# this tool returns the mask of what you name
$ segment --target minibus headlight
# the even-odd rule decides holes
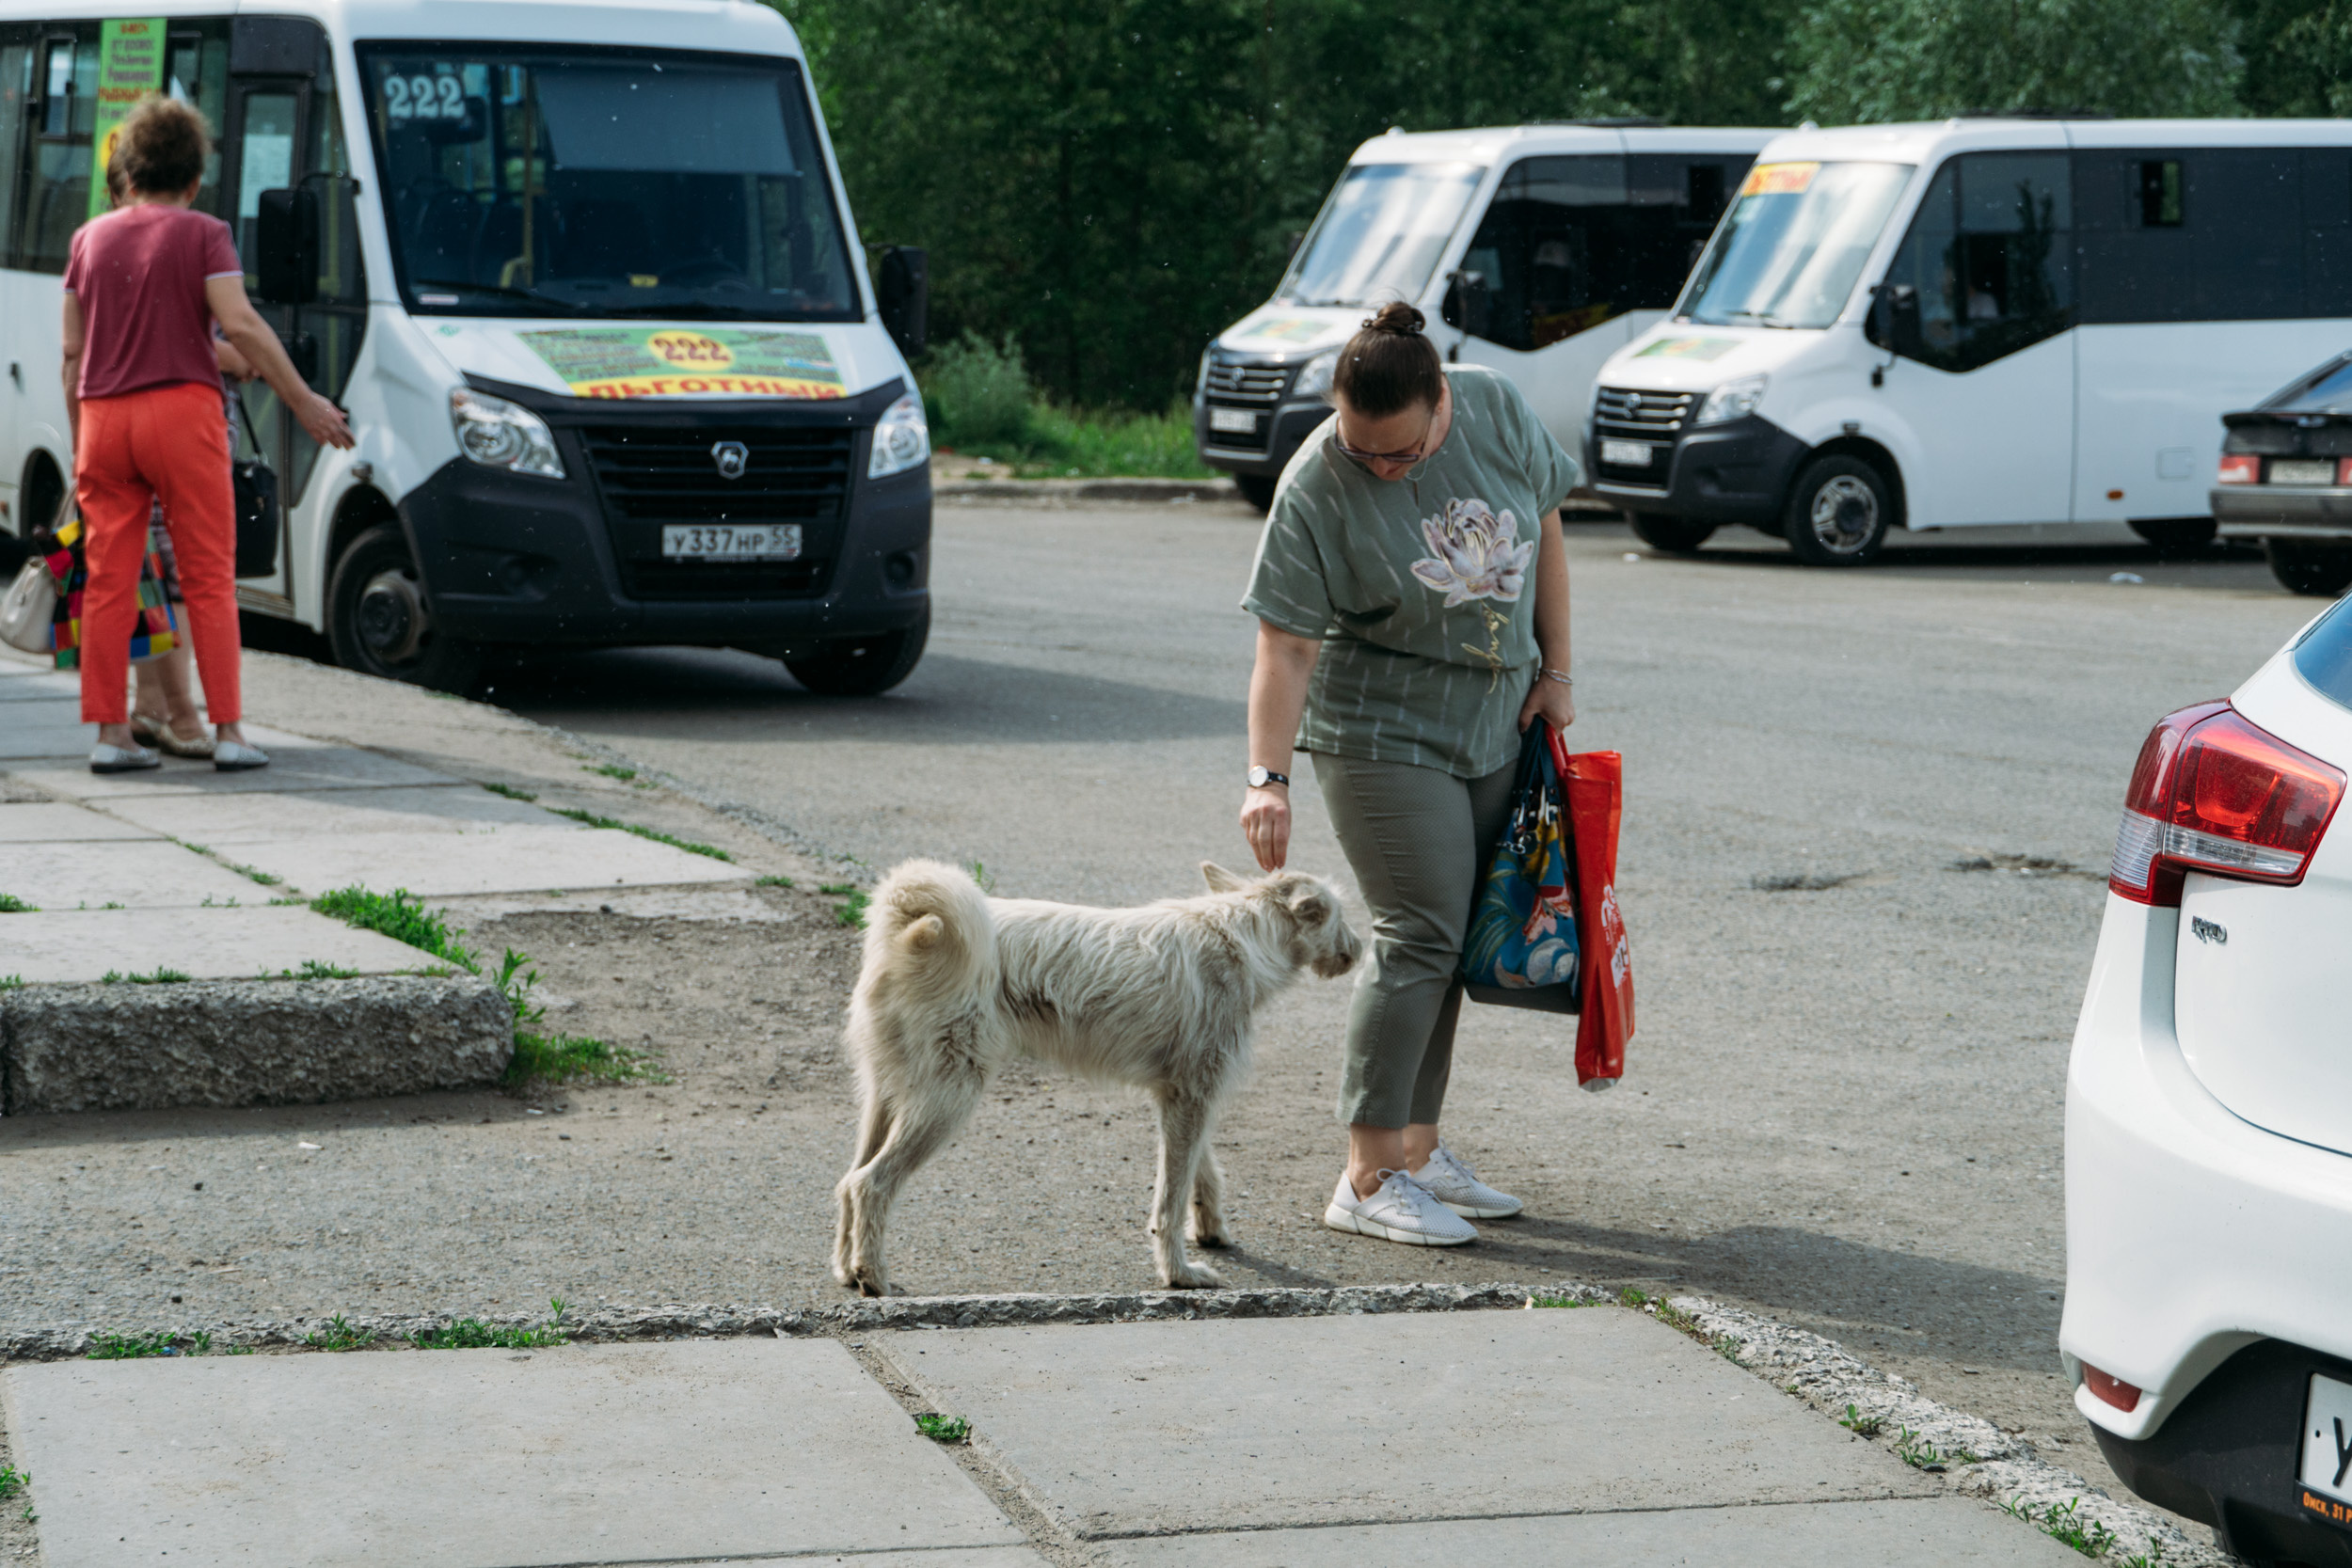
[[[486,467],[556,479],[566,475],[548,427],[535,413],[509,401],[459,388],[450,393],[451,417],[458,445],[468,458]]]
[[[882,416],[875,429],[868,472],[869,478],[879,478],[902,472],[927,463],[930,455],[927,420],[919,397],[912,392],[896,401]]]
[[[1335,348],[1310,358],[1298,372],[1292,389],[1293,397],[1328,400],[1332,388],[1339,350]]]
[[[1696,426],[1726,422],[1752,415],[1767,390],[1768,377],[1762,373],[1724,382],[1708,394],[1693,422]]]

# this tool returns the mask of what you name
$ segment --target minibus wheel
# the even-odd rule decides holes
[[[927,603],[918,621],[902,630],[875,637],[839,640],[825,644],[813,657],[785,660],[787,671],[810,692],[831,696],[874,696],[897,687],[911,674],[922,657],[928,639],[930,610]]]
[[[438,690],[462,692],[470,688],[480,664],[479,647],[437,633],[405,536],[397,527],[382,526],[363,531],[345,547],[330,578],[326,608],[327,634],[338,664],[355,671]]]
[[[1693,553],[1715,532],[1715,524],[1658,514],[1635,513],[1629,515],[1631,530],[1642,541],[1655,548],[1672,553]]]
[[[1815,459],[1801,471],[1785,512],[1785,533],[1794,554],[1810,565],[1850,566],[1867,563],[1881,552],[1894,512],[1890,485],[1877,468],[1867,461],[1846,453],[1833,453]]]
[[[1262,513],[1269,510],[1278,483],[1277,477],[1236,473],[1232,477],[1242,497],[1251,506]]]
[[[2352,583],[2352,544],[2266,537],[2264,541],[2265,550],[2275,578],[2283,587],[2297,594],[2332,597],[2342,594]]]

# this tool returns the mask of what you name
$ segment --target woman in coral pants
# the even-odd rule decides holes
[[[125,701],[127,649],[135,620],[138,578],[153,503],[160,499],[178,562],[198,668],[216,731],[215,767],[234,770],[265,766],[268,758],[242,734],[232,487],[211,326],[214,319],[317,441],[347,449],[353,442],[342,414],[301,381],[278,341],[246,300],[242,269],[226,223],[193,210],[211,140],[200,114],[183,103],[151,97],[124,119],[113,155],[129,200],[75,232],[65,280],[63,368],[87,564],[80,642],[84,719],[101,726],[89,766],[98,772],[156,768],[161,756],[132,736]]]

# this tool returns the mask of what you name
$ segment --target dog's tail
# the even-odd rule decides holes
[[[986,896],[969,873],[958,867],[928,860],[912,860],[894,867],[874,889],[866,913],[867,971],[876,972],[876,959],[887,958],[886,971],[901,976],[909,988],[940,999],[993,991],[1000,979],[995,927]]]

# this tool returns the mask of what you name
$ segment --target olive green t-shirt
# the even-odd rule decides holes
[[[1285,468],[1270,509],[1243,607],[1281,630],[1323,641],[1296,744],[1302,751],[1436,768],[1463,778],[1484,776],[1514,761],[1520,746],[1516,721],[1539,659],[1534,630],[1534,573],[1541,521],[1581,480],[1580,466],[1547,431],[1514,384],[1485,367],[1447,366],[1454,420],[1439,451],[1403,479],[1383,482],[1333,446],[1337,420],[1326,420]]]

